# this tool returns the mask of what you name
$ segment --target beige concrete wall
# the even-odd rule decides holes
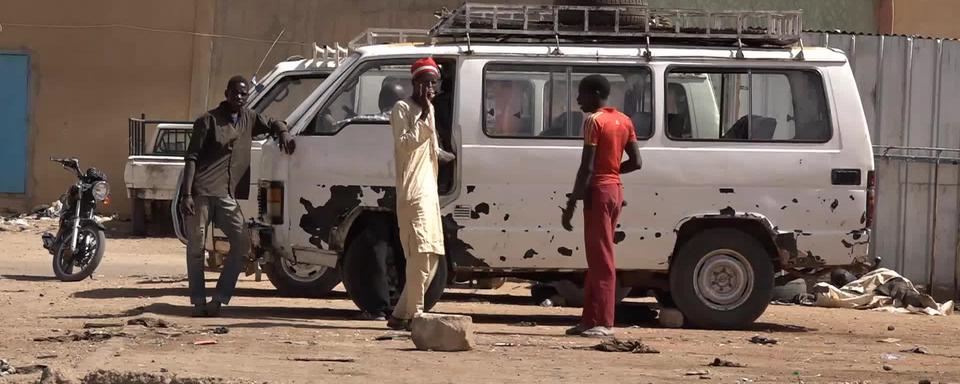
[[[30,54],[30,134],[32,145],[28,161],[27,196],[2,196],[0,208],[22,210],[38,204],[55,200],[75,178],[48,160],[52,156],[77,156],[85,167],[94,166],[104,170],[112,184],[114,199],[110,211],[129,212],[129,207],[123,186],[123,168],[127,152],[127,117],[141,114],[180,119],[186,118],[190,97],[191,59],[193,55],[193,37],[189,35],[114,28],[66,28],[102,24],[132,24],[151,28],[190,31],[194,28],[195,5],[193,0],[96,0],[74,1],[42,0],[0,0],[2,31],[0,35],[0,51],[24,52]]]
[[[443,7],[454,8],[460,4],[462,0],[273,0],[268,7],[260,0],[217,0],[216,32],[222,34],[247,36],[271,41],[286,27],[282,40],[269,56],[261,74],[267,71],[271,65],[292,55],[301,55],[309,57],[312,53],[310,43],[332,43],[337,41],[345,43],[368,28],[375,27],[406,28],[428,28],[436,22],[433,12]],[[254,42],[222,39],[216,42],[213,54],[209,106],[213,106],[221,100],[225,83],[232,75],[239,74],[250,77],[271,44]],[[524,4],[552,4],[552,0],[525,0]],[[486,2],[503,3],[503,0],[486,0]]]
[[[957,20],[960,15],[960,1],[954,0],[893,0],[893,15],[892,32],[896,34],[915,35],[926,37],[936,37],[960,39],[960,24]]]

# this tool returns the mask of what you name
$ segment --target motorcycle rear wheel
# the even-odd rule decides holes
[[[65,237],[55,255],[52,262],[54,272],[58,279],[65,282],[73,282],[80,281],[92,275],[99,265],[105,252],[105,235],[103,230],[94,225],[87,224],[78,229],[77,251],[73,257],[69,257],[71,238],[72,234]],[[77,265],[78,258],[83,264]],[[79,266],[79,271],[74,272]]]

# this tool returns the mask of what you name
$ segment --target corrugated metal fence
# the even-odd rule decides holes
[[[960,165],[960,42],[951,40],[925,39],[902,36],[884,36],[814,33],[803,36],[806,46],[829,46],[846,52],[856,77],[875,149],[878,183],[877,218],[872,239],[872,253],[883,258],[882,265],[896,270],[917,284],[933,286],[933,293],[938,299],[957,298],[960,251],[960,193],[958,189]]]

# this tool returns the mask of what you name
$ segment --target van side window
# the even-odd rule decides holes
[[[483,114],[484,133],[492,137],[519,138],[555,138],[578,139],[583,137],[582,129],[584,115],[576,101],[578,88],[580,80],[592,74],[602,74],[610,80],[612,90],[607,103],[632,118],[639,139],[647,139],[652,135],[653,119],[651,71],[644,67],[551,66],[535,65],[491,64],[484,69]]]
[[[334,134],[347,125],[356,123],[373,124],[389,124],[389,114],[396,101],[409,97],[412,93],[412,86],[410,80],[409,63],[404,64],[388,64],[376,65],[364,68],[359,75],[353,75],[339,88],[338,93],[314,118],[306,134],[313,135],[325,135]]]
[[[667,136],[673,139],[773,142],[828,142],[832,135],[830,116],[822,79],[817,72],[802,70],[772,70],[766,69],[722,70],[676,69],[670,71],[667,76],[664,108],[666,119],[665,124]]]
[[[296,75],[286,76],[278,80],[267,92],[263,97],[259,99],[252,109],[266,116],[276,119],[283,120],[287,119],[292,112],[326,79],[327,74],[318,74]],[[267,135],[262,135],[258,137],[264,137]]]

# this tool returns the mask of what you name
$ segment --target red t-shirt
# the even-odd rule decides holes
[[[585,145],[596,147],[592,185],[598,185],[621,184],[620,173],[620,165],[626,144],[637,140],[634,126],[629,117],[613,108],[605,107],[587,117],[584,123],[584,135]]]

